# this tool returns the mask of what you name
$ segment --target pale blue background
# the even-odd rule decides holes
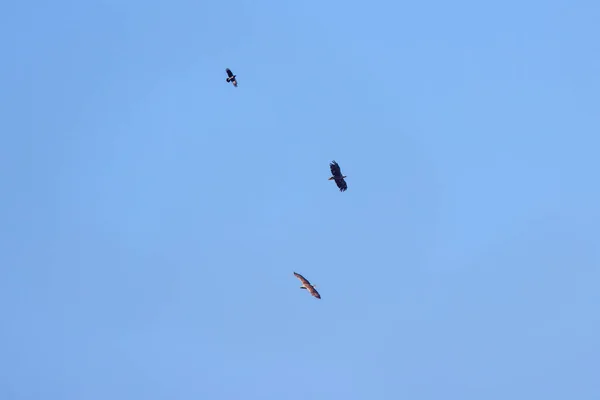
[[[599,1],[316,1],[63,1],[4,2],[0,8],[1,205],[0,264],[0,400],[260,399],[469,400],[599,400],[600,396],[600,5]],[[349,191],[341,194],[329,178],[329,162],[335,158],[348,178]],[[316,283],[323,297],[319,302],[300,289],[294,270]],[[227,66],[239,75],[237,90],[225,82]]]

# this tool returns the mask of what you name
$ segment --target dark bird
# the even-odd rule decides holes
[[[340,168],[336,161],[331,161],[330,166],[331,172],[333,176],[327,179],[330,180],[335,180],[336,185],[337,185],[341,192],[346,191],[347,189],[347,185],[344,179],[347,176],[343,176],[341,172]]]
[[[302,283],[301,289],[305,289],[309,291],[311,295],[318,299],[322,299],[320,295],[313,285],[306,279],[301,275],[295,272],[294,273],[294,274]]]
[[[237,87],[237,82],[236,77],[229,68],[226,68],[226,70],[228,77],[226,80],[229,84],[229,82],[233,83],[234,87]]]

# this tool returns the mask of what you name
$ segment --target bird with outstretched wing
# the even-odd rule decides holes
[[[294,274],[302,283],[301,289],[305,289],[309,291],[312,296],[318,299],[322,299],[320,295],[313,285],[305,278],[301,275],[295,272],[294,273]]]
[[[342,175],[341,170],[339,166],[335,160],[330,163],[330,167],[332,175],[328,180],[335,180],[336,185],[337,185],[341,192],[343,192],[347,190],[347,184],[345,180],[346,176]]]
[[[233,83],[234,87],[236,87],[238,86],[237,82],[236,77],[229,68],[226,68],[226,70],[228,77],[226,80],[229,84],[229,82]]]

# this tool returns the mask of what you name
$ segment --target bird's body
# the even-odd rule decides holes
[[[330,163],[330,167],[332,175],[328,180],[335,180],[336,185],[337,185],[341,192],[343,192],[347,190],[347,185],[344,179],[347,176],[342,175],[341,170],[339,166],[335,160]]]
[[[228,77],[226,80],[229,84],[229,82],[233,83],[234,87],[237,87],[237,82],[236,77],[229,68],[226,68],[226,70]]]
[[[322,299],[320,295],[313,285],[306,279],[301,275],[295,272],[294,273],[294,274],[302,283],[301,289],[305,289],[309,291],[312,296],[318,299]]]

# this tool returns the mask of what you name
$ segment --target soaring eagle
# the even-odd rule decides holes
[[[301,275],[295,272],[294,273],[294,274],[302,283],[301,289],[305,289],[309,291],[311,295],[318,299],[322,299],[320,295],[313,285],[306,279]]]
[[[236,77],[229,68],[226,68],[226,70],[228,77],[226,80],[228,83],[231,82],[233,83],[234,87],[237,87],[237,82]]]
[[[336,185],[337,185],[341,192],[346,191],[347,189],[347,185],[344,179],[347,176],[343,176],[341,172],[340,168],[336,161],[331,161],[330,166],[331,172],[333,176],[327,179],[330,180],[335,180]]]

